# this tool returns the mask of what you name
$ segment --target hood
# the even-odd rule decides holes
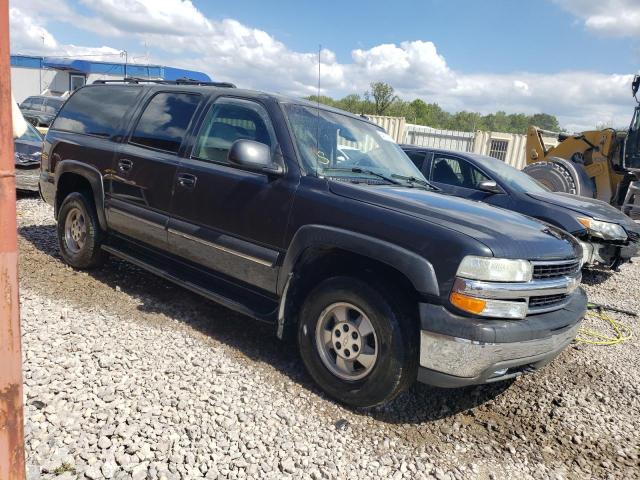
[[[409,188],[390,185],[368,185],[329,181],[329,188],[334,194],[401,212],[456,231],[476,239],[490,248],[496,257],[531,259],[567,259],[581,256],[580,247],[572,236],[554,227],[518,213],[491,206],[487,204],[415,188]]]
[[[640,226],[629,217],[616,208],[605,202],[596,199],[565,193],[546,192],[544,193],[528,193],[527,195],[537,200],[574,211],[579,214],[585,215],[597,220],[619,224],[629,230],[640,231]]]

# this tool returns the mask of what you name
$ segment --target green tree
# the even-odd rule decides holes
[[[371,90],[369,95],[373,98],[373,102],[375,106],[375,113],[378,115],[384,115],[387,110],[398,98],[394,93],[394,88],[389,84],[382,82],[372,82],[370,85]]]
[[[534,125],[547,130],[562,131],[555,116],[544,113],[539,113],[531,116],[520,113],[507,114],[503,111],[483,115],[477,112],[464,111],[453,113],[446,112],[436,103],[428,103],[420,99],[415,99],[409,102],[398,98],[395,94],[392,86],[383,82],[375,82],[370,85],[371,90],[366,92],[361,96],[357,94],[351,94],[337,100],[327,96],[309,96],[308,100],[339,108],[356,114],[373,115],[387,115],[405,117],[408,122],[440,129],[447,129],[465,131],[484,130],[511,133],[525,134],[529,125]]]
[[[557,118],[555,116],[543,113],[539,113],[532,116],[530,120],[530,123],[540,128],[557,132],[557,131],[561,131]]]

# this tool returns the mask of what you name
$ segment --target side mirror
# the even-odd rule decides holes
[[[496,181],[490,180],[483,180],[478,185],[478,189],[488,193],[497,194],[504,193],[503,189],[498,185]]]
[[[262,143],[250,140],[242,139],[235,141],[231,146],[227,158],[229,162],[233,164],[249,170],[273,174],[281,174],[284,170],[281,165],[273,161],[270,147]]]

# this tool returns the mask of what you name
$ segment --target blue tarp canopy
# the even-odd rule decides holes
[[[157,65],[147,65],[116,63],[91,61],[79,59],[44,57],[42,64],[43,67],[68,71],[72,73],[87,74],[98,74],[118,76],[124,76],[161,79],[170,80],[176,80],[182,78],[187,78],[200,81],[211,81],[211,78],[206,74],[201,72]]]

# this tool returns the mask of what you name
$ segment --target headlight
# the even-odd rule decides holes
[[[627,234],[623,227],[615,223],[599,221],[588,217],[577,217],[578,222],[588,229],[590,235],[607,240],[627,240]]]
[[[585,265],[587,265],[591,264],[592,260],[593,252],[593,245],[589,243],[581,241],[579,241],[580,244],[582,248],[583,254],[581,262],[581,267]]]
[[[533,268],[531,262],[524,260],[517,260],[475,256],[466,256],[459,265],[457,272],[458,277],[478,280],[502,282],[529,282],[532,278]]]

